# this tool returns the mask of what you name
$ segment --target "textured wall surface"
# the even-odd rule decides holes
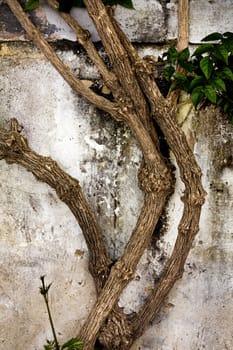
[[[40,154],[50,156],[67,172],[78,179],[104,230],[105,240],[112,258],[118,258],[121,254],[139,214],[143,196],[137,188],[137,170],[140,164],[141,154],[130,132],[124,125],[116,123],[76,95],[37,49],[27,41],[23,32],[4,2],[0,1],[0,125],[5,127],[10,117],[16,117],[23,126],[32,148]],[[51,304],[59,337],[63,341],[77,333],[95,301],[95,289],[88,271],[88,251],[82,234],[72,214],[47,185],[39,182],[21,167],[0,161],[0,168],[0,338],[0,350],[41,350],[46,338],[52,338],[43,301],[39,293],[40,276],[46,274],[48,282],[53,281],[51,293]],[[175,286],[162,310],[143,337],[133,346],[131,350],[220,350],[233,348],[232,324],[233,320],[233,275],[232,271],[233,251],[233,178],[232,174],[233,128],[228,120],[211,109],[194,115],[188,100],[181,109],[179,120],[194,148],[196,157],[202,169],[204,186],[208,194],[202,213],[199,233],[186,263],[183,278]],[[177,1],[134,0],[136,12],[118,8],[115,14],[132,40],[137,42],[141,54],[158,53],[162,43],[166,46],[177,35]],[[177,180],[176,190],[167,209],[166,224],[157,247],[152,244],[142,257],[134,280],[123,293],[119,302],[126,312],[136,311],[150,291],[165,259],[171,251],[176,237],[177,227],[182,211],[181,197],[183,185]],[[214,31],[232,31],[233,1],[191,1],[190,3],[190,41],[197,44],[204,35]],[[32,15],[50,40],[75,39],[74,35],[54,13],[45,6]],[[80,48],[76,46],[74,51],[60,44],[58,54],[75,72],[85,79],[99,79],[98,73]],[[73,13],[90,29],[84,13],[74,8]],[[96,33],[91,29],[94,40],[98,40]]]

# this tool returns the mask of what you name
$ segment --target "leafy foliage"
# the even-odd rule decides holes
[[[58,10],[64,12],[69,13],[72,7],[79,7],[84,8],[85,6],[83,0],[58,0],[59,6]],[[134,9],[133,5],[132,0],[102,0],[104,5],[120,5],[124,7],[130,9]],[[28,11],[33,10],[39,6],[40,4],[40,0],[28,0],[24,9]]]
[[[61,347],[61,350],[66,350],[64,349],[71,350],[82,350],[82,343],[83,345],[82,341],[81,341],[76,338],[74,338],[70,339],[68,342],[64,343]]]
[[[75,338],[72,338],[61,346],[59,345],[57,346],[55,341],[51,341],[47,340],[45,345],[44,346],[44,350],[82,350],[82,342],[79,340]]]
[[[185,91],[190,94],[193,105],[197,108],[201,104],[206,101],[208,101],[221,107],[224,112],[228,113],[231,117],[233,123],[233,33],[229,32],[223,34],[215,32],[201,40],[205,43],[197,48],[191,56],[188,47],[179,53],[175,47],[171,47],[165,54],[164,52],[162,59],[166,60],[167,64],[164,70],[164,78],[172,84],[171,87],[172,90],[180,89]],[[175,67],[178,65],[183,68],[185,72],[183,73],[175,73]]]
[[[25,10],[30,11],[36,9],[39,5],[39,0],[28,0],[25,6]]]

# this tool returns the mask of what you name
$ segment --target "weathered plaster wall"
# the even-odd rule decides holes
[[[104,229],[105,239],[112,257],[119,257],[134,225],[141,205],[142,194],[137,188],[137,172],[141,155],[134,140],[126,127],[101,114],[74,93],[34,46],[25,41],[25,36],[4,3],[0,1],[0,122],[3,127],[11,117],[16,117],[24,126],[24,132],[34,150],[44,155],[50,155],[70,174],[78,178]],[[47,274],[47,281],[52,281],[51,302],[56,325],[61,341],[76,334],[95,301],[95,289],[87,269],[88,257],[87,248],[81,232],[70,212],[47,185],[40,183],[22,168],[0,162],[0,241],[0,350],[38,350],[42,348],[46,338],[52,338],[43,301],[38,292],[40,275]],[[194,350],[201,349],[212,350],[233,349],[232,323],[233,319],[233,275],[232,271],[233,249],[233,225],[232,218],[233,188],[232,173],[233,129],[229,122],[217,113],[204,111],[199,115],[190,114],[186,117],[190,106],[186,103],[180,118],[192,144],[195,139],[195,154],[203,172],[203,181],[208,194],[202,214],[200,230],[186,264],[183,279],[176,284],[164,307],[144,336],[133,346],[132,350]],[[176,37],[177,20],[176,15],[177,1],[137,0],[135,4],[136,12],[117,8],[117,16],[133,41],[141,43],[140,53],[156,53],[162,48],[155,43],[166,44]],[[154,281],[161,269],[161,263],[171,251],[177,232],[177,226],[182,210],[180,198],[183,188],[178,180],[175,193],[168,208],[166,229],[157,249],[151,247],[142,258],[135,279],[121,296],[120,305],[125,307],[125,312],[136,310],[153,285]],[[190,41],[195,44],[208,33],[214,31],[233,31],[232,17],[233,13],[232,1],[194,1],[190,2]],[[56,18],[54,13],[46,7],[34,13],[34,18],[41,26],[50,40],[74,39],[73,35],[65,25]],[[79,47],[66,51],[62,45],[59,54],[74,71],[84,79],[98,79],[98,73]],[[86,23],[84,15],[73,9],[75,15]],[[98,40],[95,31],[92,38]]]

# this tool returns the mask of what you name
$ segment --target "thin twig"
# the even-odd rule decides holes
[[[78,42],[83,46],[86,51],[88,55],[96,66],[100,73],[103,79],[104,84],[110,89],[114,96],[119,95],[120,86],[114,73],[109,70],[108,69],[97,51],[93,43],[90,38],[90,33],[82,28],[76,20],[68,13],[60,12],[60,15],[72,29],[76,34]],[[58,2],[55,0],[47,0],[48,4],[56,11],[58,7]]]

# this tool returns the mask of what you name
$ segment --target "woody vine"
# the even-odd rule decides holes
[[[96,284],[97,301],[80,331],[75,337],[81,340],[83,350],[92,350],[97,348],[97,342],[105,350],[127,350],[144,331],[162,305],[164,300],[177,280],[182,277],[185,262],[194,238],[198,231],[201,208],[204,202],[205,194],[201,181],[201,171],[189,146],[185,135],[176,122],[177,103],[181,86],[186,86],[186,91],[190,93],[195,106],[198,106],[203,98],[215,103],[220,100],[225,111],[230,112],[231,100],[225,98],[228,85],[233,82],[229,71],[224,70],[227,85],[220,75],[213,76],[212,83],[207,83],[215,70],[216,64],[205,66],[201,71],[205,77],[193,82],[200,72],[193,69],[189,74],[188,83],[181,85],[187,75],[183,71],[187,70],[188,24],[188,0],[179,0],[179,31],[176,49],[168,53],[166,59],[165,77],[177,84],[164,97],[154,79],[154,71],[156,58],[152,56],[140,58],[136,50],[118,24],[114,17],[114,4],[118,3],[129,8],[134,6],[131,1],[113,1],[89,0],[66,2],[51,0],[46,1],[53,9],[57,10],[77,35],[77,40],[83,47],[100,72],[103,84],[110,90],[113,97],[111,100],[99,95],[74,76],[69,69],[58,57],[55,52],[29,18],[17,0],[6,0],[7,4],[29,36],[63,77],[77,93],[103,111],[108,113],[117,121],[124,122],[130,128],[140,147],[143,155],[143,160],[138,173],[138,185],[144,193],[143,205],[134,229],[119,261],[113,262],[108,255],[103,239],[102,231],[95,216],[88,203],[78,181],[63,171],[53,159],[39,155],[31,149],[26,138],[21,133],[22,128],[16,119],[10,120],[10,130],[0,129],[0,159],[4,159],[8,164],[16,163],[23,166],[39,180],[45,182],[55,190],[58,196],[71,210],[81,228],[89,250],[89,270]],[[126,315],[117,303],[122,291],[133,278],[138,262],[149,243],[157,223],[174,188],[174,180],[171,168],[161,152],[159,140],[156,130],[158,126],[166,139],[169,148],[174,154],[185,189],[182,199],[184,207],[173,252],[166,262],[158,282],[138,313]],[[73,5],[84,6],[94,23],[111,64],[110,68],[106,66],[91,40],[89,35],[68,12]],[[28,1],[26,9],[30,10],[38,5],[39,1]],[[227,43],[232,56],[229,38],[229,34],[217,39]],[[206,46],[206,51],[198,52],[198,56],[214,51],[213,46]],[[206,85],[215,86],[218,92],[214,95]],[[211,55],[209,65],[213,62]]]

